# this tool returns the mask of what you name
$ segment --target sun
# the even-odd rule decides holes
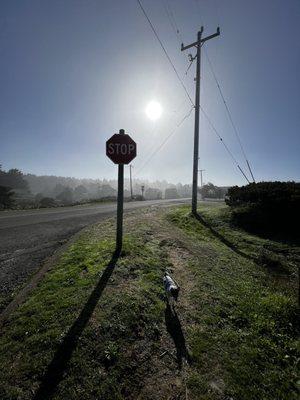
[[[145,110],[146,114],[150,120],[154,121],[160,118],[162,114],[162,108],[160,104],[156,101],[152,101],[150,102],[149,102]]]

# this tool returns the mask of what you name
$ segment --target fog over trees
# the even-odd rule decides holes
[[[45,196],[49,196],[55,198],[63,193],[62,197],[69,197],[73,196],[74,200],[96,199],[100,198],[113,197],[117,196],[117,180],[97,179],[82,179],[66,177],[48,176],[38,176],[30,174],[24,174],[24,178],[28,184],[31,192],[34,195],[41,194]],[[171,188],[175,191],[177,197],[189,197],[191,194],[191,185],[173,184],[166,181],[160,181],[150,182],[146,180],[134,179],[133,182],[133,195],[141,195],[141,186],[145,185],[145,198],[154,199],[164,198],[166,189]],[[130,184],[129,179],[125,179],[124,185],[125,189],[125,197],[130,197]]]
[[[69,205],[94,201],[112,201],[116,199],[117,193],[117,180],[97,179],[80,179],[71,177],[49,176],[39,176],[32,174],[27,174],[17,169],[12,169],[5,171],[0,164],[0,208],[25,208],[52,207],[64,205]],[[150,182],[146,180],[137,179],[133,179],[133,193],[134,199],[139,200],[171,199],[191,197],[192,185],[178,183],[176,185],[166,181],[160,181]],[[203,193],[208,197],[216,197],[219,193],[223,197],[225,192],[216,187],[212,184],[208,184],[208,190],[203,187]],[[131,196],[129,179],[125,179],[124,186],[125,187],[124,194],[125,199],[129,200]],[[142,186],[144,186],[144,190],[142,194]]]

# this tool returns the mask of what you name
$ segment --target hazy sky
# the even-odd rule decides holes
[[[5,169],[16,167],[30,173],[97,178],[116,178],[117,168],[105,155],[105,141],[121,128],[125,129],[138,144],[138,156],[133,162],[135,172],[140,178],[187,183],[191,181],[194,113],[190,116],[158,153],[141,169],[152,150],[159,146],[192,107],[135,0],[0,0],[0,161]],[[300,0],[141,0],[193,98],[194,90],[195,62],[186,76],[188,52],[180,53],[180,37],[174,33],[165,9],[166,1],[170,6],[185,44],[195,40],[198,28],[204,24],[204,35],[210,35],[220,24],[221,36],[208,42],[205,46],[223,90],[257,180],[299,180],[300,164],[300,96],[300,43],[299,38]],[[226,185],[245,183],[243,178],[211,128],[201,114],[200,131],[200,155],[205,181]],[[208,65],[204,52],[202,52],[201,104],[242,167],[244,162],[240,149]],[[152,98],[161,103],[164,111],[162,117],[154,123],[147,118],[144,109]]]

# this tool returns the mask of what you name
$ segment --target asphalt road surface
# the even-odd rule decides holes
[[[116,203],[107,203],[105,204],[88,205],[38,210],[15,211],[1,212],[0,215],[0,300],[7,298],[16,292],[28,279],[32,274],[39,270],[45,260],[51,255],[74,234],[89,224],[95,223],[108,216],[116,215]],[[188,199],[181,199],[179,200],[160,200],[124,203],[124,210],[131,210],[151,205],[164,206],[174,203],[186,203],[191,201]],[[3,307],[0,302],[0,312]]]

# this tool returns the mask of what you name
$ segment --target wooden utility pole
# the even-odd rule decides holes
[[[201,169],[199,170],[200,174],[200,183],[202,189],[203,183],[203,173],[205,170],[206,169]]]
[[[192,197],[192,212],[194,215],[197,214],[197,201],[198,179],[198,168],[199,146],[199,123],[200,101],[200,80],[201,58],[201,47],[203,43],[215,37],[220,35],[220,30],[218,27],[216,33],[206,37],[202,39],[203,28],[202,26],[197,35],[197,41],[187,46],[181,45],[181,51],[187,50],[192,47],[197,47],[197,52],[196,59],[197,57],[196,78],[196,83],[195,106],[195,115],[194,138],[194,145],[193,168],[193,174]]]
[[[141,187],[142,197],[142,201],[144,198],[144,191],[145,187],[143,184]]]

